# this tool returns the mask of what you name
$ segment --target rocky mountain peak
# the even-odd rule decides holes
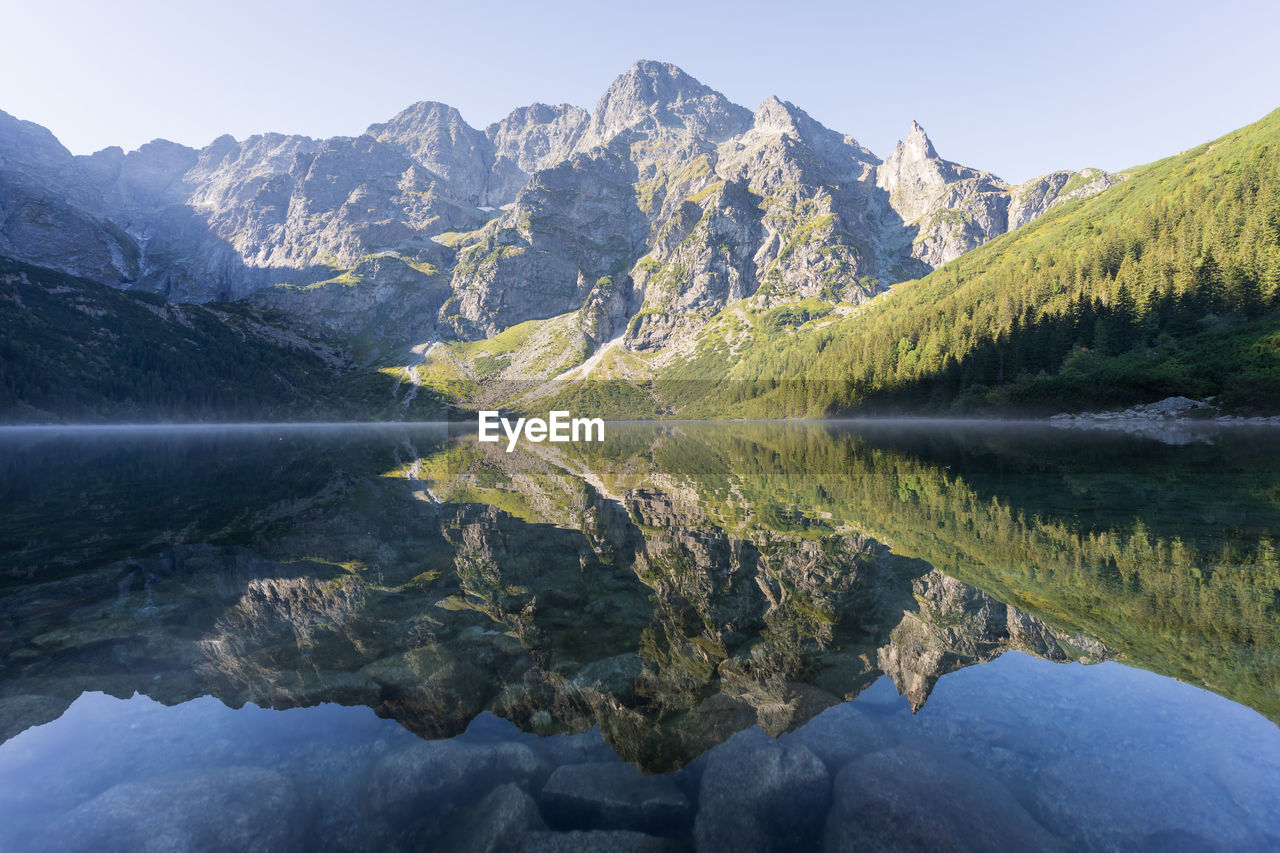
[[[71,160],[71,154],[48,129],[36,123],[19,119],[0,110],[0,165],[12,165],[19,168],[36,168],[49,169],[61,167]]]
[[[485,134],[467,124],[457,109],[439,102],[421,101],[405,109],[387,122],[371,125],[365,135],[397,148],[430,171],[443,177],[451,183],[461,200],[473,204],[483,204],[489,166],[493,159],[492,145]]]
[[[648,60],[638,60],[632,67],[615,79],[603,97],[602,102],[625,97],[637,103],[652,106],[667,103],[674,103],[696,98],[713,91],[674,64]]]
[[[917,121],[913,120],[909,131],[905,138],[895,147],[894,155],[895,159],[916,161],[928,159],[935,159],[939,156],[925,130]]]
[[[820,149],[827,149],[826,154],[838,150],[847,155],[852,152],[856,159],[871,162],[879,162],[871,152],[864,148],[854,139],[829,128],[813,118],[801,108],[776,96],[769,96],[754,113],[752,130],[761,133],[781,133]]]
[[[877,184],[890,192],[894,206],[909,222],[918,219],[932,203],[933,197],[948,184],[961,178],[963,173],[980,174],[975,170],[968,170],[940,158],[924,128],[914,120],[906,137],[898,142],[892,154],[883,163],[878,171]]]
[[[119,169],[114,186],[109,189],[107,198],[122,209],[148,209],[167,204],[181,204],[186,195],[182,180],[184,175],[198,163],[199,153],[192,148],[163,139],[155,139],[126,154],[119,162]]]
[[[867,165],[879,164],[879,159],[855,140],[823,125],[796,105],[771,95],[755,112],[752,129],[730,144],[732,150],[721,151],[725,159],[724,174],[735,174],[734,165],[746,165],[753,173],[751,180],[761,186],[773,183],[792,183],[803,180],[812,184],[841,183],[857,180]],[[797,167],[807,172],[805,178],[800,178]]]
[[[486,128],[485,135],[495,146],[497,157],[511,160],[522,172],[529,173],[551,166],[569,156],[588,123],[590,115],[582,108],[568,104],[551,105],[536,103],[513,110],[505,119]]]
[[[127,154],[126,158],[135,160],[139,162],[176,161],[187,163],[186,169],[190,167],[190,163],[194,162],[197,152],[190,147],[161,138],[157,138],[145,143],[134,151]]]
[[[725,96],[706,86],[676,66],[668,63],[640,60],[613,82],[600,100],[579,148],[583,150],[605,144],[625,130],[653,131],[663,129],[679,131],[718,142],[745,131],[751,124],[751,112],[729,101]]]
[[[780,99],[772,94],[760,106],[756,111],[753,118],[753,128],[758,130],[790,133],[798,138],[802,134],[801,127],[813,121],[805,112],[789,102]]]
[[[236,138],[230,134],[222,134],[212,141],[204,150],[210,151],[214,150],[221,151],[226,151],[239,145]]]
[[[367,129],[366,133],[382,141],[383,137],[400,138],[410,135],[438,132],[442,129],[452,130],[466,127],[466,123],[456,108],[444,103],[433,101],[419,101],[402,110],[387,122],[373,124]]]

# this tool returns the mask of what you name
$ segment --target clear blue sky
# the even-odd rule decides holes
[[[319,136],[354,135],[417,100],[445,100],[479,128],[532,101],[575,103],[591,109],[611,80],[639,57],[669,61],[751,109],[774,93],[885,156],[914,118],[925,126],[942,156],[1019,181],[1064,166],[1122,168],[1165,156],[1227,132],[1280,106],[1280,4],[1271,0],[1200,2],[875,2],[606,2],[364,2],[237,0],[0,1],[0,109],[47,126],[76,154],[115,144],[130,149],[158,136],[200,147],[226,131],[239,138],[270,130]]]

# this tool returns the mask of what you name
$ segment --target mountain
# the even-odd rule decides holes
[[[670,64],[641,60],[611,84],[591,113],[571,105],[522,107],[484,130],[471,127],[454,107],[424,100],[355,137],[316,138],[268,133],[239,140],[224,135],[198,150],[157,139],[128,154],[115,148],[73,157],[47,130],[0,112],[0,255],[128,290],[158,294],[170,303],[236,302],[279,313],[294,331],[328,338],[357,363],[408,370],[419,361],[454,385],[544,381],[595,357],[642,362],[687,348],[714,317],[743,300],[761,311],[813,299],[859,306],[899,281],[916,277],[1070,199],[1106,189],[1119,178],[1099,171],[1056,173],[1020,186],[942,159],[918,124],[883,162],[850,136],[828,129],[791,103],[772,97],[752,113]],[[483,365],[469,359],[487,341],[508,333],[521,342]]]
[[[282,420],[346,420],[370,417],[439,418],[448,411],[431,393],[392,398],[386,378],[373,371],[358,369],[334,347],[291,330],[276,317],[237,304],[209,303],[202,305],[169,304],[155,294],[129,293],[54,271],[0,258],[0,423]]]
[[[885,160],[786,101],[771,96],[752,113],[668,63],[640,61],[613,82],[592,111],[535,103],[480,131],[448,105],[423,101],[358,136],[322,140],[276,134],[218,139],[199,151],[157,139],[128,154],[116,148],[74,157],[45,129],[0,113],[0,255],[160,299],[167,305],[233,303],[305,340],[324,341],[347,367],[385,386],[375,397],[416,400],[419,386],[465,404],[533,409],[559,404],[616,416],[813,415],[852,411],[1060,411],[1188,395],[1241,411],[1271,411],[1280,395],[1276,296],[1280,289],[1277,114],[1212,143],[1119,176],[1095,170],[1055,172],[1019,185],[943,158],[918,122]],[[13,326],[10,346],[26,347],[25,327]],[[71,338],[84,315],[66,315]]]
[[[828,304],[746,317],[723,317],[701,337],[693,354],[648,378],[685,381],[657,393],[657,404],[691,414],[815,414],[839,411],[955,411],[996,410],[1043,413],[1093,406],[1125,405],[1172,396],[1215,397],[1218,405],[1241,411],[1274,412],[1280,391],[1280,123],[1280,111],[1220,139],[1129,173],[1127,180],[1104,193],[1063,205],[1038,220],[975,249],[920,280],[903,283],[853,316]],[[1059,197],[1071,193],[1090,177],[1082,174],[1060,185]]]
[[[918,227],[911,254],[935,268],[997,236],[1032,221],[1062,202],[1095,194],[1117,182],[1114,176],[1096,169],[1053,173],[1013,187],[990,173],[965,167],[940,158],[922,127],[913,121],[909,132],[877,172],[876,185],[888,192],[892,207],[907,222]]]

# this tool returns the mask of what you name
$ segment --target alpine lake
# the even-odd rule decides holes
[[[474,430],[445,424],[3,429],[0,447],[0,850],[790,851],[795,850],[1278,850],[1280,842],[1280,429],[1205,425],[1141,435],[1030,424],[908,422],[610,423],[602,443],[505,445],[477,442]]]

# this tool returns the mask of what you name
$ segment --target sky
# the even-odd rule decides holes
[[[465,2],[237,0],[112,0],[0,0],[0,110],[46,126],[75,154],[114,145],[130,150],[158,136],[199,148],[225,132],[241,138],[268,130],[314,136],[355,135],[418,100],[439,100],[457,107],[470,124],[481,128],[524,104],[569,102],[591,109],[612,80],[639,58],[669,61],[752,110],[773,94],[886,157],[914,119],[922,123],[942,156],[1018,182],[1056,169],[1092,166],[1116,170],[1176,153],[1251,122],[1280,106],[1280,3],[1270,0],[1199,2],[929,2],[667,2]]]

